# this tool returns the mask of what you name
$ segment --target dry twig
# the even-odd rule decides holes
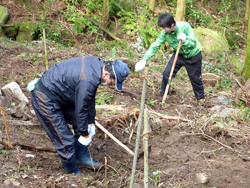
[[[4,121],[5,125],[5,130],[7,135],[8,141],[8,146],[11,148],[14,146],[12,145],[9,133],[8,126],[5,113],[3,109],[1,103],[0,105],[0,109],[1,113],[3,116]]]

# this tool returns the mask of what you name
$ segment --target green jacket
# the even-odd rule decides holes
[[[143,57],[142,60],[147,60],[154,56],[157,51],[160,47],[160,46],[166,42],[168,42],[170,46],[175,49],[176,51],[178,46],[179,40],[177,39],[179,34],[181,33],[185,33],[187,37],[185,43],[182,43],[179,53],[183,55],[184,58],[190,58],[198,54],[202,49],[202,47],[200,43],[197,39],[189,23],[185,22],[176,22],[177,30],[172,33],[167,33],[163,30],[161,33],[158,37],[155,42],[153,42]]]

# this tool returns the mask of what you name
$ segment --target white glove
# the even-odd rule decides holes
[[[135,67],[135,71],[138,72],[142,70],[145,66],[146,65],[146,61],[144,60],[140,60],[140,61],[136,63]]]
[[[95,124],[89,124],[88,127],[88,132],[91,137],[91,138],[95,135],[96,131],[95,130],[96,126],[95,128]]]
[[[82,145],[88,146],[91,142],[92,141],[92,137],[89,135],[85,137],[84,136],[80,136],[78,140]]]
[[[184,33],[180,33],[178,37],[179,40],[182,40],[182,43],[185,43],[186,41],[186,34]]]

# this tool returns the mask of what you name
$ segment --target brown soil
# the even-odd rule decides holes
[[[209,109],[217,104],[215,100],[219,92],[224,91],[220,86],[207,93],[207,102],[200,106],[196,101],[189,81],[178,82],[174,80],[171,85],[171,89],[165,105],[161,105],[162,98],[158,95],[161,77],[161,72],[151,71],[147,76],[147,82],[146,107],[149,111],[150,141],[151,149],[149,153],[149,175],[150,187],[200,187],[233,188],[237,187],[246,188],[250,185],[249,171],[250,165],[248,158],[242,159],[250,153],[249,138],[247,133],[249,121],[245,122],[239,118],[233,117],[238,123],[236,127],[230,127],[232,131],[237,130],[242,130],[242,134],[231,135],[228,129],[214,126],[219,122],[214,122],[209,119],[213,113]],[[79,170],[83,173],[78,175],[66,174],[60,162],[58,155],[54,152],[53,145],[43,129],[35,117],[30,122],[34,125],[19,125],[11,123],[11,120],[24,121],[10,116],[9,110],[5,109],[11,141],[15,146],[11,149],[7,146],[8,142],[3,118],[0,122],[0,187],[14,187],[6,184],[6,179],[14,179],[24,187],[108,187],[112,188],[129,187],[133,162],[133,157],[97,128],[97,133],[94,137],[89,149],[92,158],[104,164],[101,168],[94,171],[83,168]],[[138,116],[129,116],[136,109],[140,109],[140,102],[144,77],[132,71],[124,84],[124,92],[120,93],[109,87],[100,87],[96,98],[102,99],[104,94],[109,93],[105,103],[113,106],[109,108],[98,104],[96,119],[119,140],[133,151],[135,148]],[[44,48],[42,43],[34,43],[29,46],[0,38],[0,69],[1,87],[12,81],[17,82],[30,101],[30,94],[26,88],[27,84],[33,79],[40,76],[45,70]],[[72,57],[82,56],[84,51],[87,55],[97,55],[93,45],[57,50],[54,45],[49,43],[48,48],[49,66]],[[143,187],[144,169],[142,136],[140,142],[140,154],[137,161],[135,181]],[[195,176],[199,173],[205,173],[210,180],[205,184],[200,183]],[[35,158],[27,158],[25,154],[34,154]],[[155,113],[177,118],[165,118]],[[159,175],[152,175],[158,170]],[[220,105],[224,107],[232,107],[229,105]],[[110,54],[108,50],[102,54]],[[31,146],[40,147],[35,150]],[[39,58],[35,54],[42,54]],[[225,117],[224,122],[229,123]],[[154,58],[150,63],[154,64]],[[230,100],[234,101],[233,95]],[[128,119],[123,118],[129,115]],[[52,149],[46,152],[45,149]],[[127,62],[133,64],[135,62]]]

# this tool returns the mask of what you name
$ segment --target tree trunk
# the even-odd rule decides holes
[[[109,0],[103,0],[103,5],[102,20],[102,26],[105,28],[107,28],[109,17]]]
[[[248,25],[247,40],[247,46],[246,53],[245,62],[243,70],[243,78],[244,76],[245,80],[248,80],[250,77],[250,19],[248,16]]]
[[[249,0],[246,0],[246,5],[245,14],[244,18],[245,20],[242,32],[243,32],[247,30],[247,26],[249,15]]]
[[[150,0],[149,5],[149,10],[152,14],[153,15],[154,15],[155,7],[155,0]]]
[[[175,19],[177,21],[185,21],[185,12],[186,4],[186,0],[177,0],[177,7]]]
[[[246,5],[245,16],[244,17],[246,21],[248,20],[249,16],[249,0],[246,0]]]

